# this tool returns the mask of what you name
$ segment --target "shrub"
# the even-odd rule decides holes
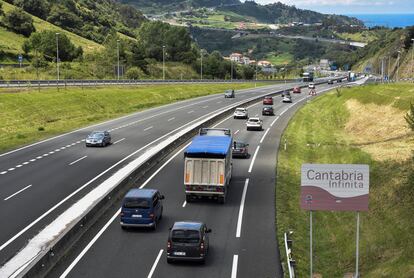
[[[19,34],[21,34],[27,37],[29,37],[35,30],[32,17],[25,13],[22,9],[18,8],[17,8],[7,13],[4,17],[4,23],[7,28]]]

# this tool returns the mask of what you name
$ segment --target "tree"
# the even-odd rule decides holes
[[[47,22],[48,21],[54,24],[65,28],[66,29],[77,29],[81,27],[82,25],[82,21],[77,15],[70,11],[67,7],[60,5],[56,5],[51,9],[50,14],[47,18]]]
[[[46,60],[51,61],[55,60],[56,54],[56,33],[52,31],[44,31],[32,34],[28,40],[24,43],[24,47],[25,51],[36,51],[42,54]],[[58,38],[59,46],[59,59],[62,61],[71,61],[77,58],[82,56],[83,51],[81,47],[76,47],[65,34],[59,34]]]
[[[15,0],[14,3],[17,6],[21,8],[27,12],[31,14],[39,17],[45,20],[50,10],[50,7],[48,3],[44,0]]]
[[[4,16],[4,23],[8,29],[9,29],[19,34],[21,34],[27,37],[29,37],[35,30],[32,17],[25,13],[22,9],[18,8],[15,8],[15,9],[11,11]]]
[[[412,103],[410,103],[410,109],[407,113],[405,117],[405,119],[409,126],[412,131],[414,131],[414,104]]]
[[[243,78],[248,80],[253,79],[253,78],[255,74],[255,68],[251,66],[244,66],[243,69],[242,73],[243,77]]]
[[[2,8],[2,4],[0,1],[0,16],[4,15],[4,12]]]
[[[128,69],[126,73],[127,78],[130,79],[131,79],[135,80],[141,78],[139,77],[143,75],[142,69],[141,71],[138,67],[133,67],[129,69]]]

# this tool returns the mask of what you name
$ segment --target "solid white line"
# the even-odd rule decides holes
[[[153,126],[151,126],[144,129],[144,131],[145,131],[149,130],[153,128]]]
[[[185,200],[182,206],[183,208],[186,207],[187,202]]]
[[[147,278],[152,278],[152,276],[160,259],[162,254],[164,250],[162,248],[159,252],[157,257],[151,269],[149,274],[148,274]]]
[[[70,163],[69,166],[71,166],[84,159],[88,157],[86,156],[84,156]]]
[[[237,226],[236,233],[236,238],[239,238],[241,234],[242,221],[243,219],[244,205],[246,197],[249,182],[249,178],[247,178],[245,182],[244,188],[243,190],[242,197],[239,210]]]
[[[119,215],[121,211],[121,209],[118,209],[116,213],[111,217],[110,221],[107,222],[104,227],[101,228],[101,229],[82,251],[76,258],[61,275],[60,278],[63,278],[67,276],[70,272],[76,265],[86,253],[99,238],[107,228]]]
[[[238,255],[234,255],[233,257],[232,270],[231,274],[231,278],[235,278],[237,277],[237,273],[238,259]]]
[[[147,185],[164,167],[176,157],[180,154],[181,154],[184,149],[188,147],[191,143],[191,142],[187,144],[182,148],[175,154],[169,159],[150,176],[139,188],[141,189]]]
[[[127,138],[123,138],[119,140],[114,142],[113,145],[114,143],[114,145],[119,143],[125,140]]]
[[[238,131],[234,132],[234,136],[235,135],[238,133],[239,133],[240,130],[236,130]]]
[[[289,108],[288,108],[284,110],[280,113],[279,117],[280,116],[282,116],[285,112],[289,110]]]
[[[251,173],[252,171],[253,166],[255,162],[258,152],[260,148],[260,146],[258,146],[255,152],[249,168],[248,173]]]
[[[8,197],[3,200],[6,201],[20,193],[25,190],[31,187],[33,185],[29,185],[27,186],[13,194]]]
[[[271,128],[268,128],[262,137],[260,141],[260,144],[263,143],[264,140],[270,129]]]
[[[270,126],[273,127],[273,126],[280,117],[281,116],[277,116],[273,121]]]
[[[168,122],[174,120],[176,118],[174,117],[171,118],[167,120]]]

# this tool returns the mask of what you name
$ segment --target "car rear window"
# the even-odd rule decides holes
[[[234,146],[236,147],[234,148],[244,148],[245,146],[245,144],[243,143],[235,142]]]
[[[148,199],[140,198],[126,198],[124,202],[124,208],[137,208],[146,209],[150,208],[150,203]]]
[[[236,111],[244,112],[246,110],[243,108],[237,108]]]
[[[199,231],[195,230],[173,230],[172,233],[172,240],[173,242],[182,243],[198,243],[200,240],[200,236]]]
[[[260,120],[256,119],[251,119],[248,121],[253,122],[258,122]]]

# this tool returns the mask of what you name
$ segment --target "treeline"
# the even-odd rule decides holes
[[[218,6],[236,4],[240,4],[240,0],[120,0],[124,3],[133,5],[146,12],[155,14],[159,13],[163,11],[178,11],[186,9],[204,7],[214,7]]]
[[[5,1],[19,8],[5,16],[12,17],[14,21],[12,21],[6,26],[21,34],[28,36],[34,31],[34,26],[31,31],[30,28],[15,28],[16,24],[22,24],[23,10],[64,29],[99,43],[103,42],[107,34],[112,30],[134,37],[136,36],[136,29],[146,20],[142,13],[132,6],[120,4],[115,1],[107,0],[96,1],[91,0],[6,0]],[[25,19],[28,25],[32,26],[32,20],[26,16]]]

